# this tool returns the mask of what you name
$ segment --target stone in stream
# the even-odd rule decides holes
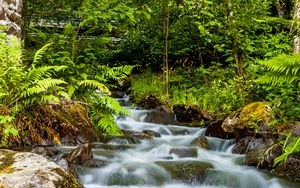
[[[298,153],[298,155],[294,154],[290,156],[287,159],[286,163],[283,165],[278,166],[275,170],[275,171],[277,174],[278,175],[292,181],[296,182],[300,182],[300,157]]]
[[[166,105],[161,105],[149,113],[147,115],[145,121],[146,119],[146,122],[154,123],[158,124],[169,125],[176,125],[178,122],[174,119],[174,115],[171,111],[170,107],[169,107]]]
[[[206,137],[204,136],[200,136],[198,137],[194,140],[192,141],[192,145],[202,148],[209,150],[210,148],[209,142],[208,141]]]
[[[224,139],[231,139],[235,138],[235,137],[234,133],[226,132],[223,130],[222,126],[223,120],[218,120],[214,122],[213,122],[207,126],[205,133],[205,136],[214,137],[216,137]]]
[[[37,188],[43,187],[48,188],[82,188],[83,186],[76,178],[73,174],[67,171],[56,164],[39,155],[33,153],[27,152],[19,152],[8,150],[0,150],[0,187],[11,188],[24,188],[28,187]]]
[[[159,161],[155,163],[159,165],[162,167],[167,171],[169,172],[171,176],[174,180],[181,181],[185,183],[192,184],[197,183],[202,184],[205,179],[205,175],[208,170],[213,169],[213,165],[207,162],[195,161]]]
[[[79,146],[69,153],[65,153],[63,156],[66,160],[70,171],[77,176],[77,170],[76,166],[79,165],[87,167],[100,167],[104,166],[104,162],[99,160],[94,159],[93,156],[92,149],[92,145],[90,144],[85,144],[80,146]]]
[[[180,158],[193,157],[197,157],[198,153],[197,155],[197,149],[193,148],[172,148],[169,153],[170,154],[174,154],[178,156]]]

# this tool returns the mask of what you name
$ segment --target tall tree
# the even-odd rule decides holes
[[[7,33],[10,34],[15,35],[19,38],[23,37],[22,36],[22,17],[23,1],[21,0],[0,0],[0,25],[4,25],[8,27]]]
[[[300,18],[300,0],[295,0],[294,3],[294,20],[295,24],[294,24],[296,28],[296,35],[294,37],[294,53],[300,53],[300,38],[298,29]]]
[[[168,94],[168,90],[169,76],[169,64],[168,51],[169,53],[168,45],[169,27],[169,19],[170,15],[169,6],[169,0],[162,0],[162,4],[163,20],[163,33],[164,37],[163,58],[163,69],[165,77],[164,84],[164,89],[163,87],[165,94],[169,95]]]

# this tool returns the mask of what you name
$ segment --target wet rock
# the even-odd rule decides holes
[[[96,149],[109,150],[124,150],[132,148],[132,146],[128,144],[106,144],[100,143],[102,144],[91,144],[94,146],[92,147]]]
[[[160,161],[155,163],[159,165],[169,172],[172,178],[175,180],[181,181],[185,183],[194,183],[196,182],[200,184],[204,182],[206,172],[211,169],[213,169],[213,165],[207,162],[193,161]]]
[[[207,126],[205,134],[205,136],[214,137],[216,137],[224,139],[231,139],[235,138],[235,137],[234,133],[229,132],[225,132],[222,127],[223,120],[220,120],[216,121]]]
[[[197,149],[193,148],[172,148],[169,153],[170,154],[174,154],[178,156],[180,158],[193,157],[197,157]]]
[[[262,102],[253,102],[255,103],[251,103],[244,107],[236,111],[231,114],[223,121],[222,126],[223,130],[226,132],[230,133],[234,133],[237,141],[247,136],[253,136],[255,135],[260,136],[264,138],[269,138],[271,134],[271,129],[268,125],[268,122],[273,118],[269,113],[271,109],[269,106]]]
[[[300,182],[300,156],[298,155],[293,155],[289,156],[285,164],[278,166],[275,170],[276,173],[280,176],[292,181],[296,182]]]
[[[175,114],[176,118],[176,119],[178,122],[187,123],[200,121],[204,119],[205,121],[205,119],[202,114],[202,112],[199,108],[199,107],[195,105],[189,106],[178,104],[177,104],[173,106],[173,110]]]
[[[142,132],[129,130],[121,130],[122,132],[129,142],[129,143],[133,142],[131,143],[141,143],[139,142],[143,139],[152,139],[154,137],[160,137],[161,135],[157,132],[150,130],[143,130]]]
[[[172,125],[177,124],[177,123],[174,118],[174,114],[172,113],[170,108],[166,105],[162,105],[154,110],[148,114],[147,113],[146,121],[148,122],[167,125]]]
[[[246,153],[245,160],[245,164],[251,166],[258,166],[262,168],[266,168],[271,169],[273,164],[274,159],[280,155],[278,154],[280,153],[276,152],[276,147],[273,148],[271,147],[275,145],[275,142],[271,139],[268,140],[263,142],[261,141],[257,141],[257,143],[253,143],[256,141],[253,141],[250,145],[249,149]]]
[[[111,97],[116,98],[124,98],[125,95],[126,97],[126,92],[120,91],[112,91],[111,93]]]
[[[77,176],[77,170],[76,166],[79,165],[89,167],[100,167],[104,166],[104,162],[97,160],[93,158],[92,147],[92,145],[90,144],[85,144],[80,146],[79,146],[69,153],[65,153],[63,156],[63,158],[65,158],[68,164],[70,171],[71,172]]]
[[[154,95],[148,95],[144,96],[138,103],[138,107],[139,106],[143,108],[150,109],[154,109],[158,107],[160,104],[161,106],[161,103],[159,99]]]
[[[202,148],[209,150],[210,148],[209,142],[208,141],[206,137],[204,136],[199,136],[199,137],[192,141],[192,145]]]
[[[233,148],[232,152],[235,153],[240,154],[244,154],[250,150],[255,148],[259,145],[263,143],[263,139],[261,138],[255,138],[248,136],[244,138],[243,138],[237,142]]]
[[[39,155],[33,153],[27,152],[19,152],[8,150],[0,150],[0,185],[6,188],[17,188],[32,187],[41,188],[39,187],[56,188],[58,187],[63,188],[80,188],[84,186],[77,180],[73,174],[63,169],[56,164]]]

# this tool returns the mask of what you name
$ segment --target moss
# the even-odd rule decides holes
[[[260,124],[264,124],[270,121],[271,117],[269,113],[269,108],[265,103],[261,102],[256,102],[249,104],[229,116],[232,117],[238,116],[239,117],[235,125],[236,128],[243,129],[246,125],[249,129],[250,128],[258,129]]]
[[[0,158],[0,163],[1,161],[0,168],[0,174],[7,174],[12,173],[16,170],[11,166],[15,163],[14,157],[13,157],[16,152],[8,150],[1,150],[0,153],[1,157],[2,156],[4,157]]]

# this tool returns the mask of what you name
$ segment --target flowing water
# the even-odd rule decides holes
[[[101,168],[87,168],[81,167],[79,170],[81,180],[87,188],[189,188],[289,188],[295,188],[299,186],[274,177],[255,168],[241,165],[244,156],[230,153],[235,141],[215,138],[207,137],[211,149],[207,150],[191,145],[192,141],[198,137],[204,135],[205,129],[201,128],[194,128],[171,125],[162,125],[145,122],[145,118],[150,111],[128,108],[132,112],[132,116],[121,117],[117,117],[117,121],[119,128],[137,131],[148,130],[152,130],[160,133],[162,137],[156,137],[152,139],[143,140],[138,144],[131,144],[122,145],[115,143],[110,143],[120,149],[113,149],[109,150],[101,149],[94,149],[94,158],[105,161],[107,165]],[[187,154],[183,156],[176,152],[172,153],[174,149],[178,151],[185,151]],[[208,165],[210,167],[204,171],[198,170]]]

